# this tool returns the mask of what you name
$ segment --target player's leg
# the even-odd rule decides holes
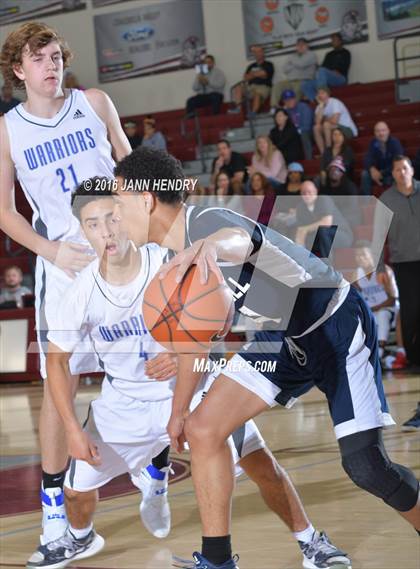
[[[355,484],[372,494],[382,499],[406,519],[416,530],[420,530],[419,484],[413,472],[404,466],[392,462],[385,449],[382,438],[382,427],[395,424],[389,414],[383,387],[378,351],[376,323],[370,310],[357,292],[351,288],[347,300],[321,331],[323,338],[317,337],[318,343],[323,340],[323,345],[330,345],[335,352],[335,365],[325,366],[324,380],[320,387],[327,395],[336,435],[339,440],[343,468]],[[326,348],[324,356],[332,360]]]
[[[168,499],[168,493],[169,477],[171,470],[169,459],[170,446],[168,445],[152,459],[152,462],[146,468],[142,468],[139,475],[132,475],[131,479],[134,485],[140,489],[142,493],[142,498],[140,506],[140,515],[144,526],[154,537],[163,538],[169,534],[171,525],[170,509]]]
[[[228,377],[221,375],[210,389],[204,400],[186,420],[185,431],[190,446],[193,478],[203,529],[203,548],[202,553],[205,559],[199,559],[203,568],[207,562],[209,569],[227,562],[226,569],[235,567],[231,552],[230,537],[231,498],[234,486],[232,455],[227,442],[228,436],[249,419],[270,407],[265,401],[255,394]]]
[[[254,422],[250,420],[229,438],[234,441],[233,459],[257,485],[266,504],[288,527],[296,539],[303,554],[303,566],[315,569],[323,569],[341,559],[341,567],[350,567],[351,562],[344,552],[335,547],[326,537],[324,533],[317,531],[309,521],[299,496],[292,482],[285,469],[281,467],[266,445]]]

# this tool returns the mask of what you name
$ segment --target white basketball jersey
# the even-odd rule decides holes
[[[56,116],[50,119],[37,117],[28,113],[21,104],[4,115],[10,141],[11,156],[14,163],[18,179],[34,213],[32,223],[36,232],[50,240],[62,240],[81,241],[79,223],[71,211],[71,196],[76,187],[87,178],[94,176],[113,177],[114,163],[111,154],[111,145],[107,138],[106,126],[93,109],[83,91],[72,89],[66,91],[67,96],[63,106]]]
[[[146,328],[142,313],[144,292],[159,268],[167,251],[154,244],[149,244],[139,249],[141,256],[141,270],[132,282],[123,286],[110,285],[99,274],[99,260],[94,261],[82,271],[68,289],[63,300],[57,311],[57,320],[53,322],[48,333],[48,339],[64,351],[73,352],[75,346],[80,340],[80,332],[85,339],[85,349],[94,349],[108,380],[115,389],[127,396],[144,401],[157,401],[172,397],[175,379],[161,382],[149,379],[145,374],[145,362],[165,350],[152,337]]]
[[[377,279],[376,272],[371,273],[369,279],[364,273],[362,268],[358,267],[357,270],[357,281],[364,299],[370,307],[376,306],[386,301],[388,297],[386,292],[382,284],[378,283]]]

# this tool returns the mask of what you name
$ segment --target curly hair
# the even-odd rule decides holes
[[[1,70],[5,83],[9,83],[18,89],[24,89],[25,85],[23,81],[17,77],[14,71],[14,66],[22,64],[22,55],[26,45],[31,53],[35,53],[50,43],[54,41],[58,43],[62,52],[63,64],[63,68],[67,68],[73,55],[64,39],[59,36],[57,31],[43,23],[35,22],[29,22],[22,25],[8,35],[2,47],[0,55],[0,64]]]
[[[128,182],[133,183],[137,181],[149,180],[151,181],[167,179],[171,180],[176,179],[185,179],[186,177],[181,165],[180,161],[170,154],[162,150],[155,149],[148,147],[139,146],[117,164],[114,170],[114,175],[123,179]],[[155,189],[149,189],[154,192],[158,200],[164,203],[172,204],[181,203],[183,199],[183,192],[179,191],[160,191],[158,187]]]

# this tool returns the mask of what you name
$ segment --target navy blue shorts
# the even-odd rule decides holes
[[[232,365],[221,372],[257,394],[270,405],[280,404],[289,407],[297,398],[316,386],[326,395],[337,438],[365,430],[395,424],[389,413],[383,387],[377,341],[377,326],[371,311],[356,289],[351,286],[347,297],[334,314],[313,331],[298,338],[285,338],[281,331],[258,331],[253,341],[231,360]],[[237,371],[235,363],[244,360],[251,365]],[[268,361],[274,369],[269,369]]]

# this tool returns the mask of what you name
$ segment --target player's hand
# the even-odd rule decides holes
[[[165,381],[171,378],[176,375],[178,367],[177,363],[178,363],[177,357],[173,354],[166,352],[161,353],[154,358],[146,361],[145,366],[145,372],[148,377],[155,380],[160,381]]]
[[[163,279],[172,268],[178,267],[175,279],[177,283],[181,282],[190,266],[195,264],[198,268],[200,276],[200,283],[203,284],[207,283],[209,271],[213,272],[220,283],[224,283],[224,278],[222,273],[217,264],[217,248],[215,244],[210,241],[198,240],[190,247],[180,252],[160,269],[159,278]]]
[[[80,429],[81,430],[75,430],[67,433],[68,452],[71,457],[78,460],[83,460],[93,466],[98,466],[101,462],[99,452],[97,447],[88,434]]]
[[[184,443],[185,445],[186,439],[184,433],[185,416],[181,415],[175,414],[177,415],[172,414],[168,423],[167,427],[167,431],[171,441],[171,446],[176,452],[181,453],[185,450]]]
[[[75,243],[60,241],[54,242],[55,248],[55,256],[50,260],[72,278],[75,278],[77,272],[79,272],[95,259],[95,256],[87,254],[88,248],[83,245]]]

